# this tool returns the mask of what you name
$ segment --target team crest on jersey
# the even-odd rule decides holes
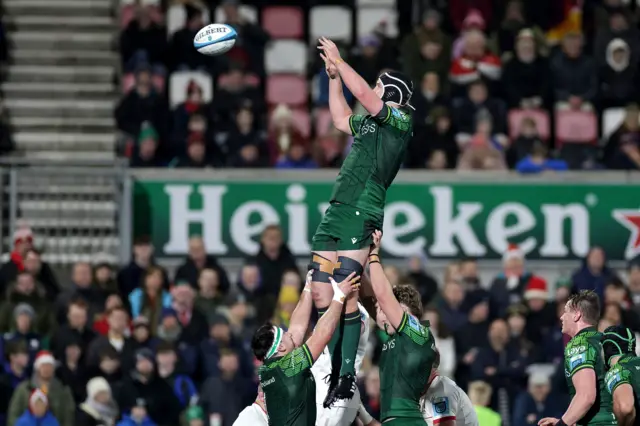
[[[434,412],[435,415],[441,416],[449,413],[449,402],[448,397],[439,397],[432,400],[432,404]]]

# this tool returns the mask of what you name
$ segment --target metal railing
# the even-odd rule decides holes
[[[0,231],[1,251],[5,258],[13,246],[13,234],[20,226],[28,226],[33,230],[37,247],[43,251],[43,259],[55,265],[66,265],[79,261],[94,261],[98,255],[101,260],[118,263],[128,260],[131,248],[131,185],[126,162],[119,161],[103,162],[91,161],[75,162],[71,161],[31,160],[20,158],[2,158],[0,162],[0,178],[4,189],[0,198]]]

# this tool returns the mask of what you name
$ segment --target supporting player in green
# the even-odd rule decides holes
[[[602,343],[605,359],[609,369],[605,378],[607,389],[613,399],[613,411],[620,426],[640,426],[640,417],[637,413],[640,409],[640,358],[636,356],[636,341],[633,331],[622,326],[611,326],[604,331]]]
[[[376,231],[373,236],[373,246],[369,259],[369,266],[371,289],[363,288],[363,291],[372,291],[376,301],[376,323],[390,338],[384,343],[380,363],[381,399],[380,416],[383,425],[422,426],[426,425],[420,406],[421,395],[426,391],[431,370],[436,358],[436,350],[434,338],[430,332],[428,322],[421,324],[418,318],[422,317],[422,307],[420,295],[416,289],[410,285],[391,287],[380,262],[379,254],[381,231]]]
[[[314,282],[327,284],[330,275],[339,281],[353,271],[360,275],[366,261],[373,231],[382,227],[386,194],[405,158],[407,147],[412,135],[412,120],[409,101],[413,92],[413,84],[410,79],[401,73],[389,71],[381,74],[374,89],[342,59],[335,43],[322,37],[319,48],[330,78],[329,91],[329,104],[334,126],[338,129],[355,137],[351,151],[343,163],[330,199],[330,204],[312,240],[313,257],[310,269],[315,269]],[[328,346],[334,361],[328,394],[324,402],[324,408],[331,407],[336,400],[353,399],[355,384],[354,362],[360,336],[360,320],[356,300],[346,306],[344,320]],[[317,292],[314,298],[317,309],[321,315],[331,299],[330,287],[315,286]],[[367,111],[366,115],[353,114],[344,97],[343,83]]]
[[[550,418],[545,418],[539,421],[539,426],[564,426],[569,425],[588,426],[610,426],[617,425],[616,419],[613,413],[611,396],[607,391],[605,381],[605,363],[601,341],[601,335],[596,328],[600,315],[600,305],[598,295],[592,291],[583,291],[570,297],[561,316],[562,332],[572,337],[566,346],[564,355],[565,373],[572,401],[564,415],[560,419]]]
[[[357,292],[352,291],[359,287],[359,278],[352,274],[339,284],[331,280],[334,295],[331,305],[325,314],[319,321],[312,335],[305,344],[300,345],[307,331],[312,306],[310,282],[312,271],[307,274],[307,282],[301,298],[291,317],[290,328],[286,331],[269,323],[262,326],[255,333],[252,340],[252,349],[255,357],[263,363],[258,372],[261,387],[264,393],[269,424],[273,426],[307,426],[315,424],[316,416],[316,396],[315,383],[310,369],[329,341],[338,323],[345,301],[357,297]]]

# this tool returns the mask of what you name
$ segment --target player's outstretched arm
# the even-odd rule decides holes
[[[395,328],[399,327],[402,321],[404,314],[402,307],[395,297],[392,287],[385,274],[381,263],[380,262],[379,254],[382,235],[382,231],[376,230],[373,236],[373,244],[369,259],[369,269],[371,285],[377,302],[381,310],[383,311],[391,325]]]
[[[344,304],[348,297],[353,297],[357,296],[357,289],[359,286],[360,277],[355,275],[353,271],[345,280],[338,284],[331,278],[331,283],[334,293],[333,299],[328,309],[321,317],[316,326],[312,336],[308,339],[306,344],[312,357],[314,362],[317,360],[330,340],[340,319]]]
[[[311,295],[311,275],[314,270],[309,270],[305,280],[305,286],[298,303],[291,316],[290,325],[288,331],[291,335],[296,346],[302,345],[309,323],[313,303]]]
[[[336,128],[344,133],[353,134],[350,123],[350,118],[353,113],[344,96],[342,81],[337,70],[335,65],[327,59],[325,55],[321,53],[320,55],[325,63],[326,71],[329,78],[329,107],[331,114],[333,123]]]
[[[319,40],[320,44],[319,49],[321,49],[328,61],[332,62],[336,67],[344,83],[353,95],[371,115],[377,115],[382,109],[384,105],[383,101],[375,93],[370,87],[368,83],[350,66],[341,58],[339,51],[335,43],[324,37]]]
[[[632,386],[627,382],[616,387],[613,392],[613,410],[619,426],[631,426],[635,424],[636,415],[634,394]]]

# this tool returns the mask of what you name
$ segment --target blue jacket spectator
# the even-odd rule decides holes
[[[126,414],[121,421],[117,423],[117,426],[157,426],[157,424],[151,420],[148,416],[144,417],[143,419],[139,421],[131,416]]]
[[[48,407],[48,397],[41,389],[34,389],[31,394],[28,401],[28,407],[20,417],[15,422],[13,426],[60,426],[60,424]]]
[[[165,285],[164,279],[165,279],[164,271],[156,267],[150,267],[145,274],[143,288],[134,289],[129,296],[129,301],[132,318],[134,319],[141,315],[149,319],[151,330],[155,330],[159,323],[163,310],[171,307],[172,300],[171,295],[168,291],[163,289]]]
[[[601,300],[604,300],[604,290],[609,280],[615,277],[614,272],[607,266],[606,255],[602,248],[598,247],[592,247],[583,261],[582,267],[574,272],[572,276],[573,291],[578,292],[582,290],[592,290],[597,293]]]
[[[530,155],[516,163],[516,169],[519,173],[526,174],[531,174],[540,173],[546,171],[566,171],[568,167],[567,163],[563,160],[548,159],[536,157],[532,155]]]
[[[16,426],[59,426],[59,422],[57,420],[49,410],[42,417],[38,417],[28,410],[20,417],[19,417],[15,425]]]
[[[512,421],[512,426],[527,426],[537,424],[539,420],[546,417],[559,418],[563,415],[569,401],[565,396],[556,394],[551,392],[551,387],[550,378],[546,375],[540,372],[533,372],[529,378],[528,383],[528,391],[522,393],[515,399]]]

